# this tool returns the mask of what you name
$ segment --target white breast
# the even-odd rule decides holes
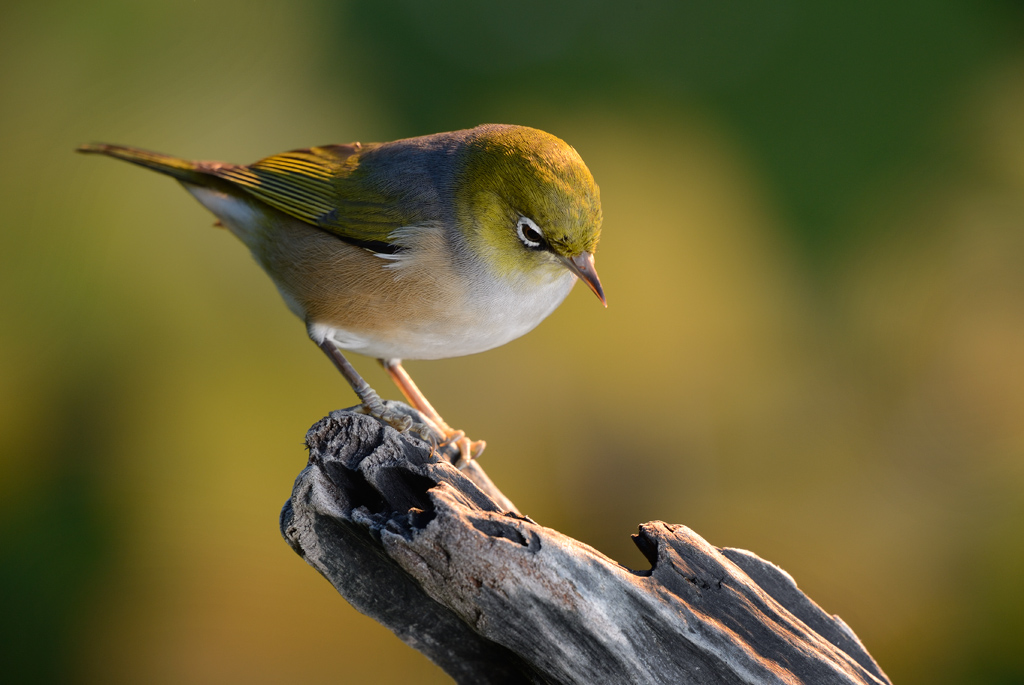
[[[330,338],[341,348],[378,358],[403,359],[440,359],[474,354],[503,345],[531,331],[563,302],[575,283],[577,277],[567,270],[561,270],[542,283],[494,283],[484,289],[478,289],[458,311],[453,311],[444,319],[428,325],[411,326],[391,333],[387,339],[377,339],[372,336],[331,326],[313,324],[310,331],[314,338]]]

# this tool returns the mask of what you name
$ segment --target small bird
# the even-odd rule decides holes
[[[486,444],[451,428],[425,398],[402,366],[402,359],[440,359],[476,353],[500,346],[529,332],[558,307],[579,277],[608,306],[593,260],[603,222],[598,187],[579,154],[559,137],[525,126],[487,124],[468,129],[382,143],[329,145],[281,153],[248,165],[186,160],[130,147],[104,144],[83,145],[77,151],[119,158],[174,177],[231,232],[244,243],[275,284],[290,310],[304,321],[309,337],[325,352],[358,395],[364,412],[401,430],[434,431],[443,436],[442,445],[457,447],[462,465],[479,456]],[[341,349],[376,357],[427,425],[420,425],[388,408],[344,356]]]

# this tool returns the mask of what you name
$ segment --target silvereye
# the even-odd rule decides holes
[[[448,444],[458,446],[463,461],[477,457],[485,446],[448,427],[401,367],[401,359],[438,359],[470,354],[500,346],[532,330],[564,300],[579,277],[606,303],[593,260],[602,221],[598,186],[577,151],[560,139],[537,129],[508,125],[484,125],[471,129],[382,143],[321,146],[282,153],[249,165],[187,160],[127,147],[101,144],[81,146],[78,151],[104,154],[168,174],[176,179],[249,249],[274,282],[290,310],[306,323],[308,335],[331,359],[359,397],[364,411],[404,431],[412,427],[409,419],[389,410],[341,353],[341,348],[378,358],[408,400]]]

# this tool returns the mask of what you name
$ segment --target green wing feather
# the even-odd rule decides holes
[[[79,152],[103,154],[128,161],[172,176],[184,182],[227,190],[239,190],[284,213],[333,233],[344,239],[378,250],[388,249],[390,235],[395,229],[412,223],[415,219],[398,210],[400,203],[382,193],[359,163],[360,154],[375,148],[377,144],[362,145],[355,143],[348,145],[332,145],[296,150],[268,157],[251,165],[233,165],[216,162],[190,161],[130,147],[101,144],[80,146]]]
[[[226,166],[214,171],[215,176],[229,181],[263,202],[287,214],[317,226],[348,240],[364,243],[386,243],[390,234],[409,220],[397,208],[395,200],[384,196],[368,181],[367,174],[359,166],[359,154],[375,147],[354,144],[308,148],[274,155],[248,166]]]

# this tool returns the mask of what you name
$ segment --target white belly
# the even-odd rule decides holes
[[[564,301],[577,279],[569,270],[558,270],[542,283],[494,284],[483,290],[477,290],[460,311],[453,311],[446,319],[429,325],[401,327],[382,339],[327,325],[314,324],[310,330],[314,338],[328,338],[334,341],[340,348],[378,358],[395,359],[440,359],[474,354],[503,345],[531,331]]]

